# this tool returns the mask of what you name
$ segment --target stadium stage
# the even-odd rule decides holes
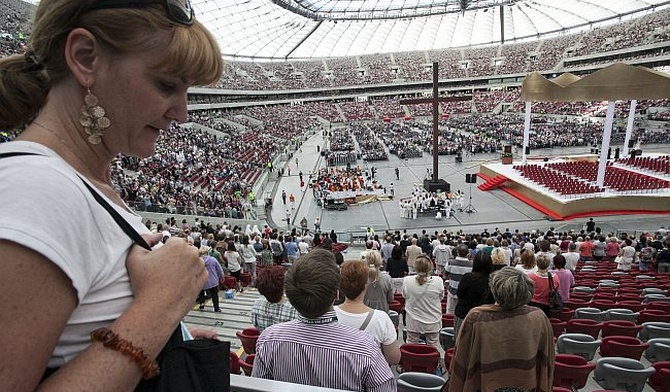
[[[498,188],[547,215],[552,220],[563,220],[591,216],[658,213],[663,214],[670,214],[670,173],[666,170],[666,174],[624,164],[619,161],[609,160],[606,177],[612,175],[611,171],[616,172],[621,179],[621,188],[630,187],[626,190],[615,190],[611,188],[597,192],[588,192],[595,189],[595,180],[589,181],[588,170],[597,167],[598,157],[592,153],[575,156],[565,156],[529,158],[524,168],[520,161],[509,165],[498,163],[481,164],[478,176],[485,181],[478,187],[482,190]],[[548,176],[553,182],[553,190],[546,186],[541,186],[536,182],[532,181],[527,177]],[[659,159],[667,160],[668,156],[652,155],[645,158],[654,160]],[[531,166],[533,172],[522,176],[520,169],[528,172]],[[637,185],[630,186],[631,182],[637,180]],[[640,187],[640,181],[646,185]]]

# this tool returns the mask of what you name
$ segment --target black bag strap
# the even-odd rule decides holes
[[[554,286],[553,278],[550,272],[548,271],[547,271],[549,283],[549,287],[550,291],[551,292],[555,291]]]
[[[144,239],[120,214],[95,190],[80,176],[77,174],[78,176],[97,202],[105,209],[128,236],[138,245],[149,251],[152,249],[151,248]],[[18,156],[44,156],[44,155],[35,153],[25,152],[10,152],[0,154],[0,159]]]
[[[360,327],[359,330],[363,331],[366,329],[374,314],[374,309],[371,309],[368,313],[366,318],[363,323]]]

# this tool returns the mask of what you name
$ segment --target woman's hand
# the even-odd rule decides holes
[[[181,312],[182,317],[187,313],[205,282],[207,278],[207,272],[204,266],[204,262],[199,258],[198,250],[179,237],[171,237],[163,246],[152,251],[148,251],[136,245],[130,250],[126,263],[131,283],[132,290],[136,301],[151,301],[154,305]],[[144,237],[151,246],[155,245],[159,240],[160,235],[145,235]]]
[[[194,339],[210,339],[219,340],[218,335],[215,331],[204,328],[194,327],[193,328],[189,328],[189,331]]]

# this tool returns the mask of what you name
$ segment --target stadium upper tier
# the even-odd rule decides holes
[[[364,0],[345,1],[328,0],[192,0],[197,18],[213,31],[227,57],[247,59],[286,60],[324,58],[464,47],[536,39],[572,32],[587,30],[632,19],[670,6],[668,0],[566,0],[558,2],[553,0]]]
[[[398,84],[429,81],[431,77],[431,63],[437,61],[439,65],[439,79],[444,80],[525,74],[532,71],[552,71],[557,73],[595,67],[614,61],[625,61],[657,65],[661,62],[670,62],[670,27],[666,24],[670,17],[670,8],[631,20],[584,32],[521,43],[512,43],[452,49],[428,50],[305,60],[267,61],[260,60],[252,62],[235,59],[226,62],[223,76],[217,88],[236,90],[293,90],[386,84]]]

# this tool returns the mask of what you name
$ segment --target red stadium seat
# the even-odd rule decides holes
[[[403,371],[408,371],[430,373],[435,373],[440,357],[440,352],[435,347],[423,344],[405,344],[400,347],[401,355],[400,365],[401,365]]]
[[[256,328],[250,327],[252,328],[246,328],[241,331],[236,332],[236,335],[240,340],[244,349],[245,353],[250,354],[255,354],[255,350],[256,342],[261,332]]]
[[[250,376],[251,376],[255,357],[255,354],[249,354],[244,359],[239,359],[239,366],[243,371],[245,375]]]
[[[584,388],[591,372],[595,369],[596,365],[577,355],[565,354],[555,354],[555,361],[554,376],[553,385],[556,387],[568,388],[570,391]]]

